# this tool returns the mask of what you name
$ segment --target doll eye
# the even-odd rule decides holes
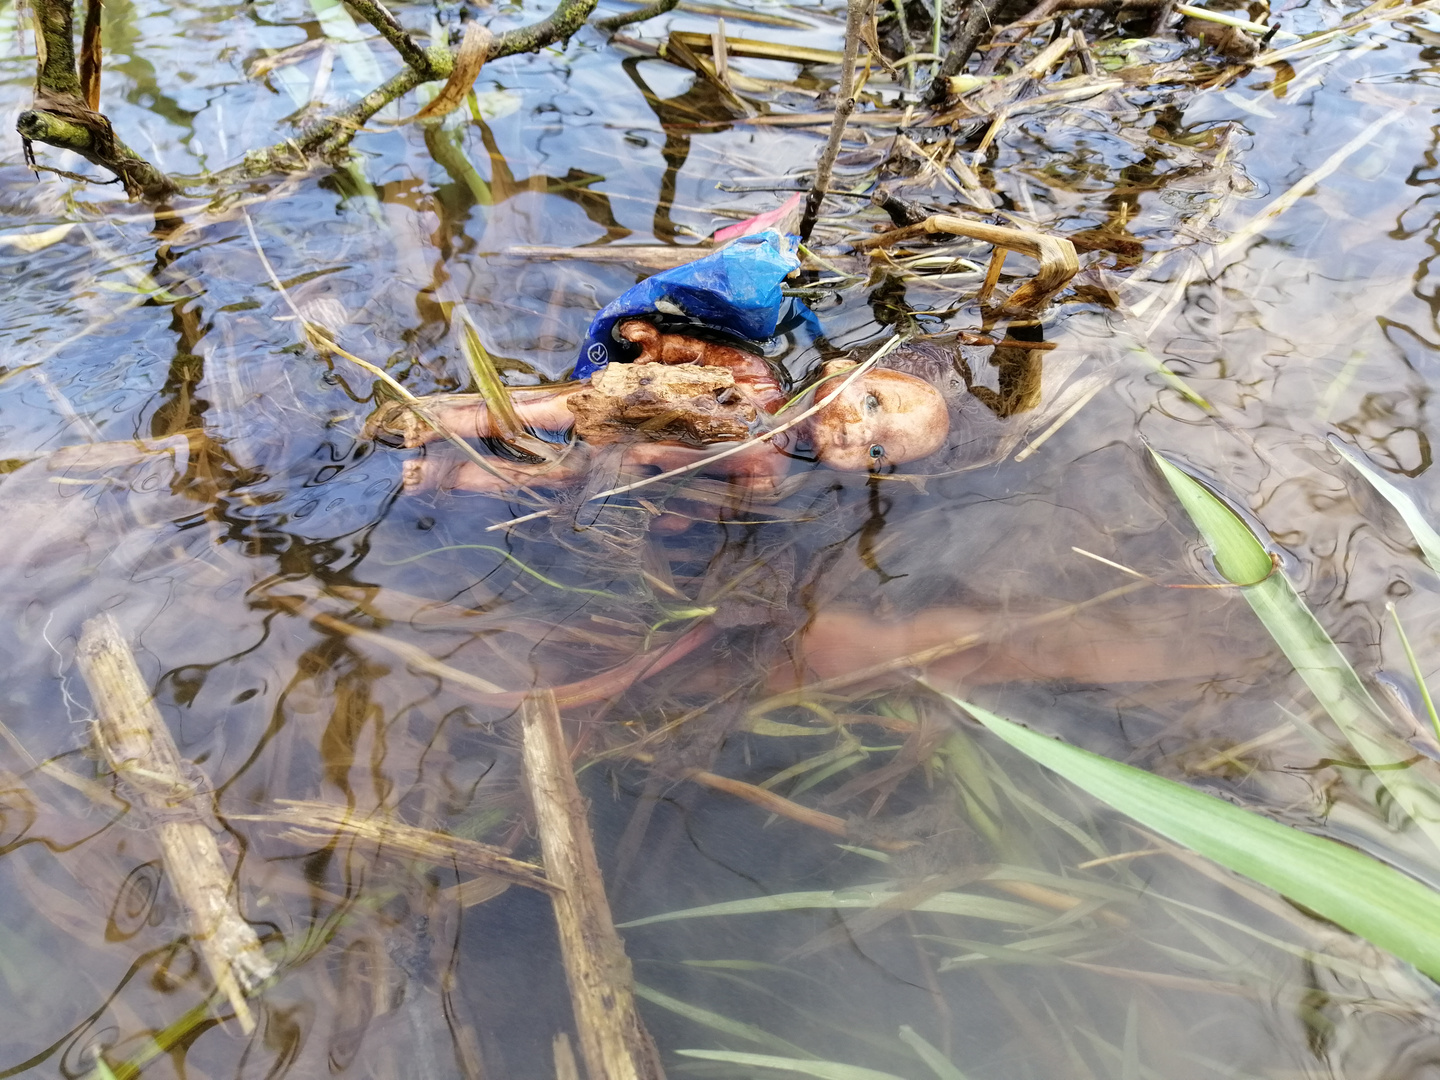
[[[869,457],[873,460],[878,460],[884,456],[884,450],[882,445],[878,444],[872,444],[869,449]]]
[[[880,404],[878,397],[875,394],[871,393],[865,396],[864,401],[864,406],[867,411],[872,412],[878,409]],[[872,452],[872,456],[878,456]]]

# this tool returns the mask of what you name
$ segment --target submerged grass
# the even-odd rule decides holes
[[[1431,977],[1440,977],[1440,894],[1380,861],[1333,841],[1284,825],[1162,777],[1047,738],[972,704],[956,701],[997,737],[1148,827],[1272,889],[1407,960]]]

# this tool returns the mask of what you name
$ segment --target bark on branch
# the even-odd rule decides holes
[[[659,16],[672,10],[678,5],[678,0],[654,0],[656,1],[633,12],[618,14],[605,19],[596,20],[592,25],[606,33],[614,33],[627,26]]]
[[[37,67],[34,107],[20,114],[16,128],[22,138],[28,163],[34,164],[31,142],[40,142],[76,152],[86,160],[117,175],[129,195],[159,201],[179,190],[170,179],[118,139],[106,117],[88,106],[83,95],[74,46],[73,6],[66,0],[35,0]]]
[[[819,158],[814,182],[807,198],[799,230],[801,243],[808,243],[828,188],[832,169],[839,151],[846,125],[855,107],[855,69],[862,25],[869,12],[867,0],[849,0],[846,33],[840,85],[833,123],[827,144]]]
[[[29,144],[39,142],[76,152],[93,163],[116,174],[130,195],[158,202],[180,190],[173,181],[118,139],[105,116],[85,106],[75,59],[73,12],[69,0],[35,0],[38,52],[35,107],[20,115],[17,128],[25,143],[27,158],[33,163]],[[356,102],[309,125],[293,137],[247,154],[241,164],[212,178],[221,183],[277,172],[299,171],[341,154],[360,130],[377,112],[423,83],[447,78],[454,68],[455,54],[443,44],[421,49],[378,0],[347,0],[350,6],[392,43],[408,66]],[[597,0],[563,0],[549,16],[532,24],[507,31],[494,40],[486,60],[537,50],[553,43],[566,41],[585,24]]]
[[[427,80],[442,77],[433,73],[427,52],[419,47],[395,17],[378,0],[345,0],[349,5],[384,37],[397,51],[408,66]]]

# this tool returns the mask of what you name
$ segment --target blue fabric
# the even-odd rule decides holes
[[[616,324],[628,318],[652,314],[679,315],[694,323],[733,334],[748,341],[761,342],[776,336],[777,330],[803,323],[819,334],[818,322],[805,304],[782,295],[783,280],[799,267],[798,238],[771,230],[740,238],[705,258],[656,274],[626,291],[602,310],[590,324],[572,377],[584,380],[614,359],[623,360],[612,332]]]

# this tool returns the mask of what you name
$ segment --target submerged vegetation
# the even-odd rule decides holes
[[[590,24],[595,0],[536,10],[284,0],[243,5],[88,4],[77,47],[70,4],[0,0],[0,76],[26,145],[0,159],[0,259],[6,274],[0,379],[8,668],[0,732],[0,1076],[816,1077],[833,1080],[1017,1077],[1420,1077],[1440,1068],[1440,721],[1427,685],[1440,652],[1440,550],[1427,412],[1440,341],[1433,300],[1435,3],[1224,7],[1145,3],[622,4]],[[376,405],[474,389],[491,403],[499,435],[426,451],[547,462],[564,452],[522,430],[510,396],[566,376],[594,311],[645,273],[690,259],[790,198],[805,205],[805,272],[791,284],[823,319],[823,340],[786,339],[775,357],[799,385],[827,358],[898,351],[947,394],[954,436],[938,456],[864,476],[797,468],[774,493],[745,492],[695,471],[637,478],[602,453],[579,490],[400,494],[402,461],[364,434]],[[141,207],[79,173],[75,156],[117,175]]]

